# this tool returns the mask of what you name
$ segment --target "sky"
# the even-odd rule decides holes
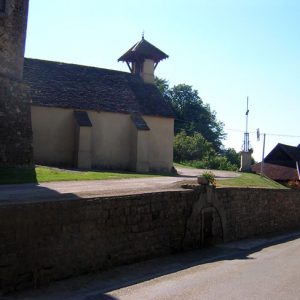
[[[168,80],[171,86],[182,83],[190,85],[197,90],[204,103],[208,103],[212,110],[216,111],[217,119],[224,123],[224,130],[228,134],[223,146],[241,150],[246,123],[246,100],[249,96],[249,121],[250,143],[254,150],[253,157],[261,162],[263,145],[262,138],[258,142],[256,132],[258,127],[261,133],[266,133],[265,154],[269,153],[278,142],[295,146],[300,145],[300,120],[299,116],[300,80],[300,1],[296,0],[156,0],[149,1],[137,0],[30,0],[25,57],[36,58],[127,71],[126,63],[117,62],[118,58],[140,39],[144,30],[145,39],[169,55],[168,59],[163,61],[158,65],[155,75]]]

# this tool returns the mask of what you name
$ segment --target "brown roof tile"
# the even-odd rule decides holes
[[[173,112],[170,107],[164,100],[161,94],[154,84],[145,84],[140,77],[129,73],[80,65],[70,64],[26,58],[24,62],[24,81],[30,85],[33,105],[53,107],[71,108],[79,110],[89,110],[113,112],[133,114],[131,113],[139,113],[142,115],[148,115],[174,118]]]
[[[279,181],[299,180],[297,170],[294,168],[278,165],[268,163],[264,163],[264,168],[263,173],[268,177],[274,180]],[[252,166],[252,171],[256,173],[261,173],[261,162],[256,164]]]
[[[275,164],[290,167],[294,167],[296,166],[296,162],[300,163],[300,148],[292,146],[279,143],[278,143],[268,155],[266,156],[264,161],[267,163]]]

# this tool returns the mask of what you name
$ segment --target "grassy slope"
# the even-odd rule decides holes
[[[100,180],[115,179],[136,178],[156,176],[158,175],[139,174],[135,173],[117,172],[89,171],[78,171],[38,166],[34,169],[24,168],[0,168],[0,184],[32,183],[37,182],[37,183],[55,181],[85,180]],[[274,188],[281,189],[285,187],[269,179],[254,174],[244,173],[240,173],[240,177],[221,180],[217,180],[217,187],[251,187]]]
[[[217,187],[253,187],[266,188],[283,189],[287,189],[284,186],[272,180],[255,174],[247,173],[241,173],[240,172],[241,176],[234,178],[219,180],[217,180]]]
[[[149,177],[154,175],[130,173],[122,172],[114,172],[92,171],[77,171],[54,168],[45,167],[41,166],[36,166],[35,169],[23,168],[0,168],[0,184],[32,183],[36,182],[41,183],[41,182],[60,181],[83,180],[96,180],[119,179],[132,178]]]
[[[286,189],[286,187],[272,180],[265,177],[262,177],[258,175],[250,173],[239,173],[239,177],[227,179],[217,180],[217,187],[254,187],[269,188],[282,189]],[[189,168],[194,169],[196,169],[192,167],[177,163],[174,163],[174,166]]]

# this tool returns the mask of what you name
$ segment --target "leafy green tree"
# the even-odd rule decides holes
[[[177,133],[183,129],[188,133],[186,134],[191,134],[194,132],[200,132],[206,140],[212,144],[214,149],[218,152],[221,148],[222,144],[222,139],[224,139],[225,135],[223,131],[223,124],[216,119],[216,113],[209,108],[211,107],[207,104],[204,104],[202,100],[199,96],[197,90],[193,90],[191,86],[184,84],[180,84],[175,86],[170,90],[170,94],[171,104],[174,110],[176,115],[175,126],[175,133]]]
[[[170,102],[170,90],[169,83],[166,79],[158,78],[160,77],[155,77],[155,84],[167,102]]]
[[[223,130],[223,123],[218,121],[216,117],[216,112],[211,110],[209,104],[204,104],[198,93],[198,91],[193,89],[191,85],[181,84],[176,85],[170,89],[168,81],[164,79],[156,78],[155,82],[157,86],[162,93],[166,101],[170,103],[173,109],[175,116],[175,135],[183,130],[189,135],[192,135],[196,132],[201,133],[204,138],[211,143],[214,149],[218,152],[221,150],[222,144],[222,140],[226,136]]]
[[[225,155],[220,155],[216,153],[212,146],[201,134],[196,132],[192,136],[188,136],[185,131],[182,131],[176,135],[174,139],[174,161],[189,165],[193,167],[204,169],[210,169],[229,170],[236,171],[240,165],[238,164],[231,163]],[[234,152],[230,151],[228,152],[232,154]]]
[[[222,155],[227,158],[227,159],[232,165],[236,165],[237,167],[237,169],[240,165],[241,156],[240,153],[236,152],[235,149],[231,148],[226,148],[228,149],[222,149],[221,154]]]
[[[197,168],[209,169],[232,170],[238,170],[240,163],[240,154],[236,152],[233,148],[223,149],[222,141],[226,136],[223,130],[224,124],[216,119],[216,111],[212,111],[208,104],[204,104],[197,91],[193,89],[191,85],[180,84],[170,88],[168,80],[159,78],[155,78],[155,82],[158,88],[161,92],[164,98],[172,106],[175,116],[175,128],[174,149],[174,160],[177,162],[182,162]]]
[[[200,160],[210,156],[214,155],[215,153],[212,146],[201,134],[196,132],[192,136],[188,136],[185,131],[182,131],[176,135],[174,139],[174,160],[177,162],[187,161]]]

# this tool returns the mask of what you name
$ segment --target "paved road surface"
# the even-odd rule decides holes
[[[43,289],[34,291],[29,291],[3,298],[3,300],[21,299],[34,300],[48,300],[52,299],[79,300],[173,300],[181,299],[196,300],[224,299],[237,300],[257,299],[261,300],[270,299],[274,300],[281,299],[287,300],[294,299],[300,299],[300,232],[295,232],[290,235],[261,239],[246,240],[224,245],[218,247],[165,257],[129,266],[122,267],[96,275],[92,275],[64,281]]]
[[[175,184],[179,182],[189,180],[195,180],[196,176],[202,173],[205,170],[201,170],[186,168],[178,168],[179,176],[175,177],[170,177],[166,176],[145,178],[129,179],[102,180],[82,181],[54,182],[37,184],[0,185],[0,204],[3,204],[21,201],[38,201],[61,198],[66,199],[74,198],[74,196],[84,198],[95,196],[102,196],[124,195],[146,193],[167,190],[176,190],[180,188],[180,184]],[[214,171],[218,178],[227,178],[239,176],[239,173],[224,171]]]

